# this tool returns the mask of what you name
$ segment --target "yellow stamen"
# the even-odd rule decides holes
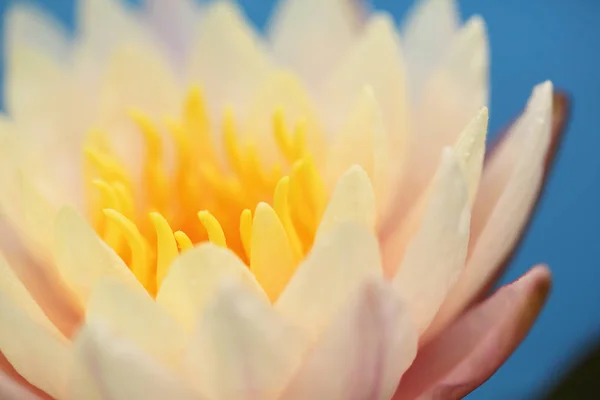
[[[108,219],[115,223],[119,227],[129,246],[131,251],[131,263],[130,267],[133,273],[140,282],[151,294],[155,294],[155,283],[152,278],[155,271],[149,268],[150,260],[148,248],[143,237],[134,223],[117,211],[113,209],[105,209],[104,213]]]
[[[153,224],[156,231],[157,241],[157,261],[156,282],[158,288],[161,284],[169,269],[172,262],[179,254],[176,240],[168,222],[159,212],[151,212],[149,216]]]
[[[302,247],[300,240],[292,222],[289,207],[289,177],[283,177],[278,183],[275,189],[274,195],[273,206],[274,209],[281,221],[290,242],[291,248],[297,261],[301,260],[302,254]]]
[[[220,224],[216,218],[208,211],[205,210],[198,212],[198,217],[200,221],[206,230],[208,234],[209,240],[216,245],[222,247],[226,247],[226,241],[224,233]]]
[[[177,242],[177,244],[181,252],[183,252],[193,248],[193,243],[185,233],[181,231],[174,232],[174,236]]]
[[[252,227],[253,219],[251,210],[246,209],[241,213],[240,220],[240,233],[241,239],[245,253],[248,259],[252,258],[251,257],[251,247],[252,231]]]
[[[101,199],[102,208],[108,208],[118,210],[122,209],[119,197],[114,187],[102,180],[97,179],[92,182],[100,191],[102,200]],[[118,227],[113,223],[104,224],[103,240],[116,252],[120,254],[121,250],[122,236]]]

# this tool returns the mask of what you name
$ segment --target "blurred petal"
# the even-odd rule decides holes
[[[322,399],[337,400],[389,399],[393,394],[399,380],[414,358],[417,350],[417,333],[412,325],[410,313],[388,284],[379,279],[368,282],[364,282],[349,302],[334,316],[315,347],[306,359],[282,398],[286,400]]]
[[[247,287],[258,296],[267,297],[246,265],[234,254],[230,251],[211,244],[203,244],[195,248],[187,251],[174,261],[158,292],[156,300],[163,307],[189,332],[194,328],[197,316],[201,314],[208,301],[216,292],[222,282],[234,280]]]
[[[237,111],[245,110],[250,97],[255,91],[258,84],[263,81],[267,74],[271,69],[270,61],[259,36],[248,24],[237,5],[229,1],[218,1],[210,5],[207,9],[195,37],[190,56],[190,62],[188,66],[188,78],[191,83],[197,83],[202,85],[205,93],[210,100],[209,105],[211,114],[218,119],[225,105],[231,105]]]
[[[274,53],[281,61],[300,73],[303,78],[313,88],[331,73],[332,69],[337,65],[350,49],[355,40],[362,25],[365,14],[363,1],[347,0],[283,0],[278,3],[269,26],[268,33]]]
[[[115,336],[136,344],[140,350],[153,357],[167,367],[174,367],[180,360],[185,344],[185,337],[183,332],[172,317],[139,286],[133,287],[113,277],[106,277],[95,284],[94,289],[86,308],[86,323],[99,323],[108,327]]]
[[[428,326],[444,300],[449,290],[455,283],[464,267],[469,237],[470,212],[468,198],[468,183],[457,158],[451,149],[446,149],[425,207],[418,231],[408,246],[398,271],[393,280],[395,290],[407,301],[419,332],[422,333]]]
[[[318,335],[331,318],[347,300],[349,296],[368,280],[374,277],[382,277],[382,272],[378,242],[368,228],[359,225],[346,223],[338,225],[327,234],[322,236],[315,243],[311,252],[298,268],[285,289],[275,304],[276,308],[285,316],[299,325],[311,331],[314,335]]]
[[[454,38],[460,27],[460,20],[455,0],[419,0],[413,7],[405,19],[401,27],[401,36],[403,48],[410,77],[410,88],[413,100],[417,99],[422,92],[427,79],[442,60],[444,54],[451,45]]]
[[[417,358],[402,380],[395,399],[431,398],[452,399],[462,398],[480,385],[492,375],[512,353],[528,332],[540,312],[549,291],[551,279],[549,270],[542,266],[533,269],[520,279],[498,290],[492,297],[468,312],[437,338],[420,350]]]
[[[200,318],[189,349],[186,352],[186,372],[190,384],[196,385],[207,398],[224,400],[278,399],[281,392],[302,361],[308,344],[307,337],[298,328],[291,325],[271,307],[270,303],[238,283],[224,283],[212,299]]]
[[[471,18],[454,38],[442,61],[428,79],[414,111],[414,132],[419,132],[413,136],[406,178],[402,183],[397,196],[395,218],[402,218],[402,213],[411,208],[431,181],[443,147],[454,144],[462,130],[488,101],[488,76],[489,68],[488,43],[483,20],[477,16]]]
[[[550,141],[552,114],[552,84],[547,82],[535,88],[524,114],[511,129],[510,135],[494,155],[493,159],[486,163],[479,192],[473,210],[472,238],[466,268],[457,285],[449,295],[438,315],[430,333],[432,336],[454,319],[464,308],[468,306],[487,284],[500,266],[500,262],[510,252],[517,240],[539,192],[545,169],[545,163]]]
[[[354,165],[345,174],[341,176],[334,189],[320,223],[315,240],[318,241],[321,236],[325,235],[341,223],[356,223],[367,228],[374,230],[376,213],[376,208],[373,190],[368,176],[364,170],[359,166]]]
[[[54,260],[63,279],[75,295],[81,307],[85,306],[92,291],[101,278],[111,276],[116,278],[133,287],[142,287],[120,257],[109,247],[105,244],[88,223],[74,209],[66,207],[58,213],[55,224]]]
[[[177,377],[132,344],[115,337],[105,326],[98,324],[88,324],[81,329],[74,342],[75,350],[75,355],[80,367],[73,369],[69,382],[69,389],[68,400],[102,400],[106,399],[117,400],[144,399],[151,400],[177,399],[182,400],[198,400],[202,398],[196,394]]]
[[[56,398],[60,398],[64,393],[68,372],[71,366],[71,356],[68,343],[46,316],[5,262],[0,260],[0,327],[0,350],[19,374],[32,384]]]
[[[14,380],[9,376],[0,371],[0,398],[7,400],[43,400],[31,392],[26,388]]]

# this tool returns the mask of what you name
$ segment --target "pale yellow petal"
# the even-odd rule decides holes
[[[71,357],[69,345],[67,341],[52,324],[4,260],[0,260],[0,327],[0,350],[19,374],[36,386],[53,396],[59,398],[65,393],[67,376],[71,363]]]
[[[551,82],[545,82],[534,89],[526,110],[508,134],[506,139],[487,164],[483,174],[480,189],[473,208],[472,242],[466,268],[458,283],[449,295],[435,322],[434,330],[439,330],[455,318],[457,313],[464,309],[482,289],[492,274],[497,270],[499,262],[504,259],[519,237],[541,185],[544,172],[545,158],[550,144],[553,88]]]
[[[481,176],[485,151],[486,139],[488,120],[488,110],[485,106],[471,121],[463,131],[460,136],[455,146],[454,152],[465,172],[468,181],[469,195],[469,202],[472,204],[477,194]]]
[[[15,380],[4,372],[0,370],[0,398],[7,400],[42,400],[41,398],[34,394],[23,385]]]
[[[281,399],[288,400],[322,399],[335,400],[358,400],[369,399],[386,400],[392,397],[403,373],[410,365],[416,354],[418,334],[413,325],[408,307],[402,303],[388,284],[380,280],[365,282],[360,288],[333,317],[320,339],[307,357]]]
[[[346,223],[337,225],[315,243],[311,252],[299,267],[274,306],[285,316],[317,335],[321,332],[332,316],[365,281],[374,277],[382,277],[382,270],[378,242],[371,231],[367,228],[359,225]]]
[[[190,56],[188,68],[188,78],[191,82],[201,84],[207,96],[210,100],[209,104],[213,116],[220,119],[225,104],[231,105],[235,111],[244,110],[252,94],[257,86],[270,70],[270,62],[263,47],[259,35],[251,28],[240,10],[234,2],[226,1],[218,1],[208,6],[196,33]]]
[[[129,269],[115,252],[106,245],[87,222],[73,208],[63,208],[57,215],[55,225],[54,255],[57,268],[65,282],[77,297],[81,305],[85,305],[94,287],[102,277],[113,276],[132,287],[141,289],[141,286]]]
[[[408,14],[401,26],[401,36],[403,48],[410,77],[410,88],[413,99],[417,99],[423,90],[423,85],[442,59],[460,27],[460,20],[457,9],[456,0],[418,0]]]
[[[390,184],[389,179],[390,169],[390,150],[388,146],[388,136],[382,114],[373,89],[369,86],[364,86],[351,112],[338,133],[332,140],[326,163],[326,172],[329,183],[332,187],[342,174],[352,165],[358,164],[367,172],[374,187],[378,206],[381,210],[385,205]]]
[[[284,289],[295,270],[296,262],[291,246],[290,240],[280,219],[272,207],[265,203],[259,203],[256,208],[253,221],[251,248],[250,269],[271,300],[275,301]]]
[[[69,391],[68,396],[62,398],[69,400],[103,400],[107,399],[118,400],[145,399],[150,400],[178,399],[185,400],[202,400],[200,396],[195,393],[176,376],[139,349],[132,343],[124,341],[112,334],[106,326],[97,324],[87,324],[80,330],[74,340],[74,347],[75,357],[80,367],[73,370],[69,380]]]
[[[172,317],[141,288],[134,288],[112,277],[108,277],[100,280],[95,286],[86,308],[86,322],[106,325],[111,331],[116,336],[134,343],[144,352],[166,366],[174,368],[180,360],[181,354],[186,344],[184,333]]]
[[[247,266],[229,250],[208,243],[187,251],[174,261],[158,292],[156,301],[162,306],[189,332],[193,329],[197,317],[206,306],[207,302],[224,280],[237,280],[256,292],[258,296],[266,296]]]
[[[281,392],[301,362],[308,345],[307,337],[296,327],[279,315],[269,302],[244,286],[234,282],[223,284],[202,314],[189,347],[186,352],[186,374],[191,385],[195,385],[207,398],[225,400],[278,399]]]
[[[394,156],[401,161],[404,156],[404,150],[409,122],[407,101],[406,74],[398,36],[392,19],[389,15],[381,14],[375,14],[369,21],[361,37],[348,56],[333,74],[330,82],[325,85],[323,103],[324,117],[333,129],[337,131],[352,109],[353,103],[367,84],[371,86],[381,108],[383,118],[389,137],[389,143]]]
[[[408,304],[413,316],[417,328],[421,334],[428,326],[434,317],[449,291],[456,282],[465,265],[469,236],[470,213],[467,178],[464,174],[459,160],[448,147],[444,152],[442,160],[426,201],[417,230],[409,243],[393,282],[395,289]]]
[[[359,166],[353,166],[342,176],[341,176],[334,189],[320,223],[316,236],[318,241],[321,236],[325,235],[335,228],[339,223],[356,223],[374,231],[375,225],[376,211],[375,196],[368,176],[364,170]]]
[[[273,51],[280,61],[296,70],[313,88],[331,73],[333,69],[347,53],[358,36],[366,12],[361,1],[333,0],[284,0],[278,2],[268,29],[268,34]]]

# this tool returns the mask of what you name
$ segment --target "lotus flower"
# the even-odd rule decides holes
[[[1,118],[2,244],[4,260],[0,264],[0,396],[4,399],[374,399],[459,398],[478,386],[498,368],[528,331],[541,308],[550,285],[549,269],[540,265],[515,282],[480,301],[517,242],[534,207],[566,115],[567,101],[547,82],[536,87],[522,115],[507,130],[491,153],[484,158],[488,115],[488,53],[484,22],[477,16],[461,25],[452,0],[426,0],[417,5],[399,32],[386,13],[369,13],[360,3],[341,0],[284,0],[278,7],[266,37],[258,36],[231,1],[196,6],[184,0],[150,0],[140,9],[130,9],[116,0],[80,0],[74,39],[41,10],[18,4],[6,15],[6,115]]]

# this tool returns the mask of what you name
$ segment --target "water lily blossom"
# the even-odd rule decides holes
[[[541,309],[550,286],[549,268],[541,265],[484,300],[484,296],[515,247],[534,209],[566,117],[567,101],[547,81],[535,87],[524,110],[486,155],[489,55],[484,21],[476,16],[461,24],[453,0],[419,1],[399,30],[387,13],[370,11],[358,0],[280,0],[264,37],[255,32],[235,2],[217,1],[200,6],[188,0],[149,0],[136,9],[116,0],[79,0],[73,36],[42,10],[18,3],[6,13],[4,114],[0,119],[1,160],[0,363],[1,399],[161,399],[236,400],[461,398],[489,378],[523,339]]]

